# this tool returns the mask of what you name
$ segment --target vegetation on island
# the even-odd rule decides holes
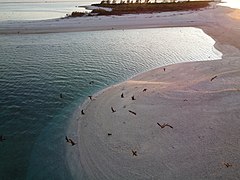
[[[157,2],[157,0],[153,2],[152,2],[148,0],[136,0],[135,1],[131,0],[120,0],[119,4],[118,2],[117,4],[116,0],[109,1],[111,0],[102,0],[100,4],[92,4],[92,6],[99,7],[98,9],[94,9],[91,13],[85,13],[73,12],[70,16],[70,17],[74,17],[86,15],[86,16],[99,15],[117,15],[130,14],[151,13],[156,13],[174,11],[179,11],[198,10],[209,6],[209,3],[214,1],[215,0],[205,1],[193,1],[187,0],[187,1],[165,0],[160,1],[162,2]],[[107,11],[103,8],[111,8],[112,10],[111,11]]]
[[[92,11],[92,13],[96,13],[99,15],[116,15],[129,14],[150,13],[156,13],[172,11],[179,11],[196,10],[209,6],[209,1],[185,1],[177,2],[173,0],[171,2],[167,2],[163,1],[162,3],[157,3],[156,1],[152,4],[149,0],[145,0],[143,4],[140,0],[136,0],[136,2],[131,1],[129,0],[125,1],[121,0],[121,2],[117,4],[114,0],[110,4],[109,0],[105,0],[98,4],[94,4],[94,6],[103,7],[112,9],[112,11],[106,11],[102,9],[96,9]]]
[[[75,12],[72,12],[69,16],[68,14],[65,16],[70,17],[81,17],[87,15],[86,13],[74,11]]]

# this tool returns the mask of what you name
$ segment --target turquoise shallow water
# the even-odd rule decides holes
[[[214,41],[199,29],[193,28],[166,28],[162,29],[150,29],[89,32],[30,35],[0,35],[0,135],[4,135],[7,140],[0,143],[0,179],[72,179],[64,154],[65,138],[66,127],[75,109],[84,101],[86,97],[108,86],[125,80],[137,74],[160,66],[182,62],[191,61],[217,59],[221,58],[221,53],[213,48]],[[95,82],[90,84],[90,80]],[[60,98],[60,93],[64,95]]]

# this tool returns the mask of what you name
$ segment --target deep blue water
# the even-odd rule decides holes
[[[0,135],[4,135],[6,140],[0,143],[0,179],[72,179],[65,156],[65,142],[66,128],[76,108],[90,95],[108,86],[125,80],[137,74],[160,66],[182,62],[191,61],[217,59],[221,58],[221,53],[213,48],[214,41],[199,29],[193,28],[167,28],[163,29],[154,29],[107,31],[91,32],[24,35],[0,35]],[[61,92],[64,98],[59,98]],[[90,80],[95,82],[90,84]]]

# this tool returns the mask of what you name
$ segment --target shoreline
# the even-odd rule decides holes
[[[78,150],[67,150],[67,156],[72,160],[69,164],[70,168],[84,172],[79,177],[79,173],[73,172],[74,177],[94,179],[119,177],[119,179],[134,178],[155,178],[164,177],[168,179],[191,179],[197,177],[214,179],[234,177],[240,177],[237,169],[240,165],[238,161],[240,154],[235,150],[240,148],[236,143],[239,136],[238,107],[240,98],[239,94],[240,88],[239,70],[240,44],[237,39],[240,35],[239,21],[230,18],[226,13],[239,13],[239,10],[221,7],[217,14],[211,13],[201,14],[202,18],[210,17],[212,23],[199,21],[193,26],[201,29],[216,41],[214,46],[224,54],[221,61],[189,62],[165,66],[166,72],[160,67],[137,75],[125,81],[107,88],[95,94],[96,101],[85,101],[75,114],[74,120],[70,124],[69,131],[78,141]],[[156,123],[168,123],[174,128],[160,130]],[[130,109],[137,113],[137,118],[126,111]],[[110,106],[114,106],[116,113],[111,113]],[[131,154],[131,150],[137,151],[136,158]],[[132,94],[136,96],[136,101],[131,101]],[[81,115],[81,109],[86,110],[86,115]],[[119,97],[122,92],[124,93],[124,100]],[[141,91],[147,87],[146,95]],[[79,159],[74,159],[75,155],[80,156]],[[226,123],[225,119],[231,121]],[[195,120],[200,118],[202,121]],[[228,167],[231,167],[230,173]]]
[[[0,34],[24,34],[47,33],[76,32],[89,31],[108,30],[112,30],[112,28],[117,30],[128,29],[150,28],[173,27],[196,27],[202,24],[209,24],[213,22],[213,18],[208,20],[204,19],[204,14],[209,13],[213,14],[218,13],[222,11],[230,12],[235,10],[227,7],[220,6],[216,6],[216,3],[212,3],[212,5],[206,8],[201,9],[196,11],[191,10],[187,11],[178,11],[157,13],[143,14],[130,14],[119,16],[116,15],[106,16],[76,17],[77,18],[62,18],[46,20],[26,21],[3,21],[0,25]],[[189,14],[193,14],[192,18]]]

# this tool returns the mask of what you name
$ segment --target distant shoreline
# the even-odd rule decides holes
[[[106,1],[106,2],[102,1],[102,3],[98,4],[92,4],[89,6],[80,6],[78,7],[83,7],[88,10],[92,10],[91,12],[87,13],[75,11],[68,15],[66,16],[69,17],[73,17],[94,16],[105,16],[118,15],[118,16],[130,14],[138,14],[159,13],[166,12],[187,11],[193,11],[208,7],[213,1],[187,1],[177,2],[155,3],[151,2],[145,3],[130,2],[130,0],[127,4],[126,2],[120,3],[111,3]]]
[[[87,17],[65,18],[52,19],[48,20],[26,21],[9,21],[0,23],[0,34],[23,34],[46,33],[70,32],[93,31],[119,29],[129,29],[150,28],[173,27],[200,27],[202,25],[211,23],[214,19],[215,13],[220,14],[231,11],[233,9],[222,7],[216,7],[216,3],[211,3],[210,7],[195,11],[182,11],[157,13],[143,14],[130,14],[119,16],[91,16]],[[213,16],[208,17],[204,14],[213,14]],[[208,18],[206,22],[205,16]]]
[[[111,9],[111,11],[107,11],[103,9],[93,9],[92,13],[100,15],[116,15],[133,14],[137,14],[156,13],[169,12],[180,11],[199,10],[199,9],[208,7],[209,5],[212,1],[188,1],[178,2],[158,3],[130,3],[130,0],[129,3],[109,4],[105,3],[101,4],[92,4],[92,6],[95,6],[101,8],[106,8]]]

